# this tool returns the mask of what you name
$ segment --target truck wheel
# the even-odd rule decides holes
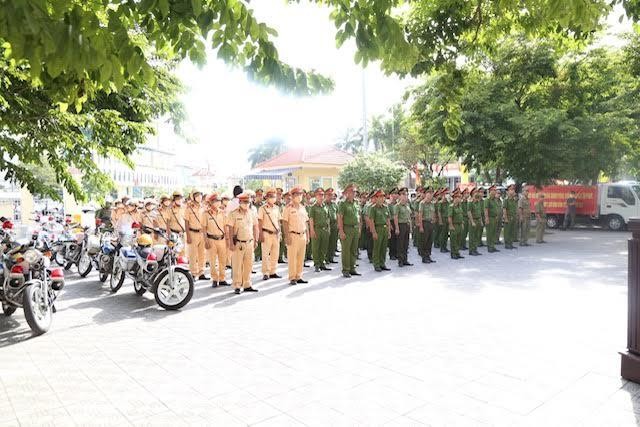
[[[551,229],[555,229],[559,227],[560,222],[558,217],[554,215],[551,215],[547,217],[546,222],[547,228]]]
[[[610,215],[607,219],[607,225],[610,230],[615,231],[619,231],[623,229],[625,224],[623,218],[618,215]]]

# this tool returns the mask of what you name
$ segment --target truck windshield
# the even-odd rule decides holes
[[[632,185],[632,188],[636,195],[640,198],[640,185]]]

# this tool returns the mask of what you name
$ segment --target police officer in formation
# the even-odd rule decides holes
[[[185,197],[179,192],[159,197],[159,204],[153,197],[139,203],[124,197],[111,206],[110,219],[115,226],[122,228],[139,221],[143,232],[152,234],[155,243],[165,243],[155,228],[178,234],[185,240],[192,273],[197,280],[208,280],[204,270],[208,262],[213,287],[233,285],[235,294],[259,291],[252,286],[251,275],[256,249],[261,248],[256,259],[261,262],[263,280],[278,279],[277,263],[288,262],[288,283],[295,285],[308,283],[303,277],[306,258],[312,259],[316,273],[332,270],[327,266],[334,262],[340,240],[341,273],[346,279],[362,275],[356,270],[361,250],[365,249],[375,272],[389,271],[386,261],[396,259],[399,267],[411,266],[409,252],[411,237],[424,264],[434,263],[432,247],[438,248],[455,260],[464,259],[461,251],[468,249],[469,256],[479,256],[484,234],[489,254],[500,251],[495,247],[500,235],[499,227],[503,222],[505,249],[514,249],[516,240],[521,247],[528,246],[531,210],[528,189],[524,188],[519,199],[516,194],[516,186],[508,185],[505,199],[501,201],[497,186],[489,186],[486,199],[482,188],[456,189],[449,196],[449,188],[420,187],[410,199],[408,188],[392,189],[387,193],[381,189],[359,193],[355,185],[347,185],[338,202],[333,188],[318,188],[309,193],[298,186],[286,194],[282,189],[257,190],[253,192],[235,188],[232,203],[229,195],[214,193],[205,196],[197,189]],[[543,243],[546,220],[543,192],[539,192],[533,209],[536,219],[536,243]],[[232,270],[232,284],[225,281],[226,269],[230,266]]]

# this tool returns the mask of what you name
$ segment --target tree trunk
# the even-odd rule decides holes
[[[495,182],[496,184],[500,184],[501,182],[501,171],[500,167],[496,167],[496,177]]]

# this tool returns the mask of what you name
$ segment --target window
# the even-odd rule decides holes
[[[322,185],[322,181],[321,177],[309,177],[309,190],[314,191],[314,190]]]
[[[635,205],[635,197],[631,191],[628,187],[620,186],[609,186],[607,192],[607,197],[614,199],[621,199],[628,205]]]

